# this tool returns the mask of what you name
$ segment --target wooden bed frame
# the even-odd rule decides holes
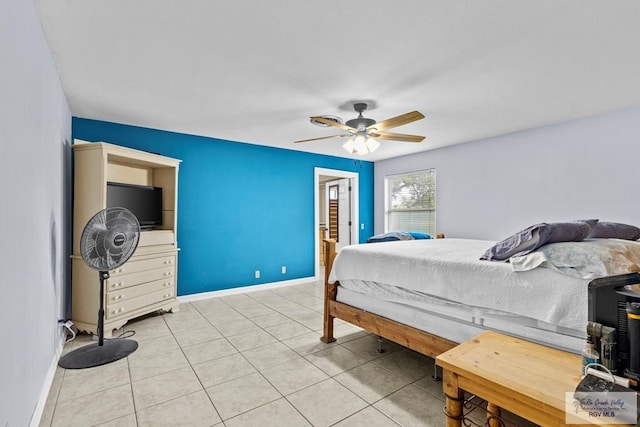
[[[339,283],[329,284],[328,279],[336,254],[336,243],[334,239],[324,239],[325,246],[324,311],[324,320],[323,335],[320,339],[327,344],[336,341],[333,335],[334,319],[338,318],[369,331],[383,338],[387,339],[433,358],[458,345],[457,343],[403,324],[381,316],[337,301],[336,296]],[[437,238],[444,238],[443,233],[438,233]]]

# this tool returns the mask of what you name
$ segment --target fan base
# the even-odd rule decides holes
[[[63,368],[68,369],[83,369],[107,364],[121,359],[133,353],[138,347],[138,343],[134,340],[118,338],[104,341],[102,347],[97,343],[90,344],[72,351],[61,358],[60,359],[58,365]]]

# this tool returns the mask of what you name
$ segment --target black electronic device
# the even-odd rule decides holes
[[[594,392],[630,392],[631,390],[616,383],[612,381],[604,379],[594,375],[588,374],[581,381],[576,388],[574,396],[575,398],[577,393],[583,392],[587,393]]]
[[[630,349],[640,349],[640,302],[628,302],[626,307],[629,343]],[[630,351],[629,358],[629,363],[625,375],[630,378],[634,379],[636,381],[640,381],[640,351]]]
[[[607,396],[611,393],[616,393],[611,401],[621,401],[624,403],[618,408],[631,408],[631,405],[635,405],[636,414],[631,413],[627,416],[637,420],[640,413],[640,405],[639,407],[640,397],[637,392],[607,379],[594,375],[589,374],[583,377],[583,378],[574,391],[573,398],[577,400],[581,406],[585,404],[584,410],[588,411],[596,407],[598,401],[602,404],[608,401]],[[609,416],[621,416],[621,414],[616,414],[617,411],[609,410]],[[627,417],[623,412],[622,416],[626,419]],[[628,425],[631,423],[624,423]]]
[[[112,208],[121,207],[127,209],[135,215],[140,225],[141,229],[149,229],[153,227],[162,225],[162,188],[158,187],[128,184],[115,182],[107,182],[107,208]]]
[[[627,314],[627,303],[640,302],[640,273],[630,273],[621,275],[600,278],[592,280],[588,286],[588,320],[610,328],[615,328],[615,340],[617,348],[616,355],[616,371],[618,375],[623,375],[629,366],[631,351],[637,358],[640,348],[630,348],[630,341]],[[595,335],[596,347],[600,352],[601,344],[601,338]]]

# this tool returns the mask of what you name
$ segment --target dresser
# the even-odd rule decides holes
[[[99,273],[87,266],[80,255],[79,242],[84,226],[94,214],[107,207],[107,182],[162,187],[162,225],[140,233],[138,247],[127,262],[110,272],[104,288],[104,336],[108,338],[112,336],[113,331],[123,326],[131,319],[156,311],[176,311],[179,307],[177,296],[177,265],[179,249],[177,243],[177,183],[180,160],[106,143],[97,142],[89,143],[76,140],[73,145],[74,155],[74,212],[72,268],[72,320],[79,330],[97,335],[98,315],[100,300]]]

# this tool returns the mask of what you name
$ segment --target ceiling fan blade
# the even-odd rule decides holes
[[[339,128],[350,132],[353,133],[357,132],[357,129],[351,127],[327,118],[319,116],[312,116],[314,117],[310,117],[310,119],[327,125],[337,127]]]
[[[418,143],[423,141],[426,137],[415,135],[403,134],[384,132],[377,132],[369,134],[374,138],[384,140],[390,140],[406,142],[414,142]]]
[[[334,138],[340,137],[344,137],[353,136],[350,134],[342,134],[340,135],[334,135],[322,137],[308,139],[302,140],[294,141],[294,143],[298,143],[314,141],[319,140]]]
[[[412,111],[414,112],[407,113],[385,120],[376,123],[367,127],[367,130],[372,132],[381,131],[392,128],[404,125],[424,118],[424,115],[417,111]]]

